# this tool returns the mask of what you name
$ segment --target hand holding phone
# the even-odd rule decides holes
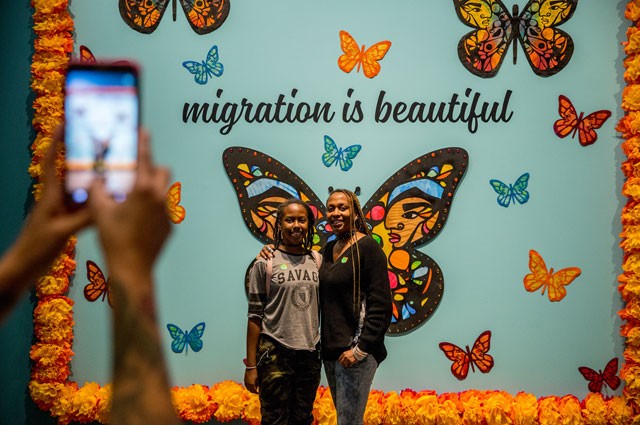
[[[139,119],[140,113],[138,68],[134,64],[119,62],[115,64],[100,64],[72,63],[68,68],[65,81],[65,134],[66,156],[65,191],[68,199],[72,205],[81,205],[87,201],[89,188],[94,178],[104,178],[107,191],[117,200],[124,200],[134,184],[136,169]]]

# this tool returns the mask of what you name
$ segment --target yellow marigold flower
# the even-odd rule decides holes
[[[58,32],[72,32],[74,29],[74,22],[68,13],[61,13],[59,14],[52,14],[44,15],[38,22],[34,22],[33,29],[36,34],[41,37]]]
[[[37,280],[36,285],[36,293],[39,298],[46,297],[44,296],[61,295],[67,293],[69,286],[69,280],[67,276],[60,277],[56,277],[49,275],[45,275]]]
[[[218,405],[218,409],[213,414],[216,420],[224,422],[241,418],[244,405],[248,397],[247,395],[248,391],[243,388],[240,384],[232,381],[222,381],[212,387],[209,391],[212,401]]]
[[[76,383],[65,384],[60,393],[59,398],[55,400],[50,410],[50,411],[53,416],[58,418],[58,424],[68,424],[73,421],[77,420],[74,409],[74,397],[78,390]]]
[[[625,54],[629,55],[635,53],[637,53],[640,49],[640,29],[633,26],[628,28],[626,33],[628,41],[624,43]]]
[[[261,415],[259,397],[257,394],[249,393],[248,395],[248,399],[245,404],[245,407],[242,414],[242,419],[250,425],[259,425],[261,421]]]
[[[621,106],[623,110],[631,111],[635,111],[639,110],[640,106],[640,85],[635,84],[631,84],[626,86],[623,90],[622,95],[622,101]]]
[[[54,344],[39,343],[33,345],[30,351],[30,357],[34,364],[34,368],[45,367],[66,367],[74,354],[71,350],[69,344],[58,345]]]
[[[324,387],[320,386],[317,391],[313,409],[314,423],[325,425],[337,425],[337,417],[329,387]],[[367,424],[366,417],[366,412],[365,414],[365,419],[364,423]]]
[[[73,48],[73,39],[67,35],[55,34],[50,36],[37,38],[34,42],[34,48],[37,53],[50,53],[62,55],[72,52]]]
[[[41,17],[41,15],[47,15],[45,14],[55,13],[67,10],[68,4],[68,0],[32,0],[31,2],[34,9],[34,21]]]
[[[72,322],[72,305],[75,303],[69,298],[61,296],[57,296],[46,300],[42,300],[34,310],[34,323],[37,325],[47,324],[70,325]]]
[[[399,425],[403,424],[402,410],[400,404],[400,399],[398,395],[394,390],[390,392],[382,395],[380,402],[382,406],[382,420],[381,424],[386,425]],[[369,403],[366,404],[369,406]]]
[[[97,391],[96,396],[100,399],[97,410],[95,414],[95,420],[103,424],[108,424],[110,421],[111,404],[112,396],[112,389],[111,384],[106,384]]]
[[[486,422],[489,425],[510,425],[514,423],[511,415],[511,409],[513,400],[511,396],[505,392],[499,391],[489,393],[486,397],[485,396],[483,409]]]
[[[31,397],[41,410],[49,410],[52,406],[55,400],[59,399],[62,391],[65,385],[61,383],[42,383],[31,380],[28,385],[29,392]]]
[[[559,411],[562,416],[560,424],[565,425],[580,425],[584,424],[581,409],[580,402],[575,396],[571,395],[566,395],[559,399],[558,405]]]
[[[623,61],[625,68],[624,76],[624,80],[628,83],[632,83],[637,80],[640,73],[640,57],[636,52],[634,54],[628,57]]]
[[[460,425],[463,423],[456,404],[453,400],[439,397],[439,405],[437,419],[437,425]]]
[[[559,410],[558,411],[557,397],[553,396],[549,396],[540,398],[538,402],[539,410],[539,416],[538,418],[540,425],[557,425],[561,423],[561,416]]]
[[[207,387],[195,384],[185,388],[173,388],[172,392],[174,405],[180,418],[194,422],[202,423],[210,420],[215,409],[215,405],[211,398]]]
[[[71,341],[73,338],[73,330],[71,326],[36,326],[34,329],[34,333],[37,339],[44,343],[61,344]],[[71,325],[74,323],[72,321]]]
[[[619,236],[623,239],[620,243],[621,248],[626,251],[628,251],[640,248],[640,226],[636,225],[631,226],[627,226]]]
[[[586,422],[591,425],[607,425],[606,410],[606,405],[600,393],[589,393],[583,401],[583,405],[582,414]]]
[[[67,380],[70,374],[70,369],[68,363],[63,365],[44,366],[32,367],[31,373],[31,379],[38,382],[63,382]]]
[[[464,391],[460,398],[463,400],[463,410],[462,417],[464,425],[484,425],[483,404],[481,398],[480,400],[481,393],[476,395],[474,390]]]
[[[69,276],[75,271],[76,267],[76,263],[73,258],[66,254],[61,254],[55,261],[51,268],[51,274],[57,277],[64,276]]]
[[[513,421],[514,425],[534,425],[537,423],[538,409],[538,402],[536,397],[530,393],[519,392],[515,397],[513,402],[512,411]]]
[[[432,392],[425,392],[423,393],[419,393],[414,405],[416,416],[418,423],[426,425],[435,425],[437,420],[438,404],[437,396]]]
[[[632,419],[634,415],[632,407],[626,403],[624,397],[614,397],[607,401],[607,420],[608,424],[613,425],[625,425],[630,424]]]
[[[31,87],[37,95],[54,95],[62,96],[63,91],[64,77],[63,73],[56,70],[51,71],[46,73],[41,77],[43,78],[34,79],[31,84]],[[62,100],[62,97],[59,98]]]
[[[627,5],[625,12],[625,18],[632,21],[637,21],[640,17],[640,7],[633,2],[629,2]]]
[[[624,184],[622,190],[622,194],[632,199],[637,200],[640,196],[640,179],[635,177],[631,178],[628,178]]]

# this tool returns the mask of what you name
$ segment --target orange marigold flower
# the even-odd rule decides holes
[[[210,420],[216,407],[215,403],[211,399],[210,393],[208,388],[204,386],[195,384],[185,388],[180,388],[174,387],[172,392],[174,405],[179,416],[183,419],[198,423],[206,422]]]
[[[559,411],[558,405],[558,401],[557,397],[553,396],[541,397],[538,402],[539,410],[538,420],[541,425],[556,425],[561,423],[561,415]]]
[[[586,423],[596,425],[607,425],[606,412],[606,405],[600,393],[589,393],[583,401],[583,405],[582,414],[586,422]]]
[[[514,399],[512,410],[513,421],[514,425],[533,425],[537,423],[538,409],[538,402],[536,397],[530,393],[519,392]]]
[[[219,406],[213,415],[216,420],[223,422],[240,419],[246,402],[248,398],[248,391],[241,385],[235,382],[227,380],[216,384],[209,390],[212,401]]]

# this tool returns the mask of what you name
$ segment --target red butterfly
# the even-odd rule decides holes
[[[441,342],[439,346],[445,354],[448,359],[453,361],[451,368],[451,372],[457,379],[462,380],[466,378],[470,366],[475,373],[474,363],[482,373],[488,373],[494,365],[494,361],[492,356],[487,354],[490,348],[491,331],[487,330],[481,334],[475,341],[471,350],[466,346],[465,351],[454,344],[447,342]]]
[[[617,376],[618,366],[618,358],[613,358],[608,362],[603,371],[600,370],[597,372],[590,368],[584,366],[577,368],[587,381],[589,381],[588,387],[591,392],[600,393],[605,382],[612,390],[616,390],[619,386],[622,380]]]
[[[592,145],[598,138],[595,130],[601,127],[611,115],[611,111],[605,110],[599,110],[585,116],[583,112],[578,116],[575,108],[569,99],[563,95],[559,95],[559,113],[561,118],[554,123],[554,132],[558,137],[563,138],[569,135],[574,138],[577,131],[579,137],[579,141],[582,146]]]
[[[106,296],[110,306],[113,306],[111,290],[109,283],[101,269],[95,262],[88,260],[86,263],[87,273],[87,277],[90,283],[85,286],[84,291],[84,296],[88,301],[93,302],[100,298],[103,303]]]

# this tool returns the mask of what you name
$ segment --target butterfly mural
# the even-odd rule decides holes
[[[346,31],[339,31],[341,49],[344,53],[338,59],[338,65],[340,69],[346,73],[350,73],[357,65],[356,73],[360,71],[361,67],[366,78],[373,78],[379,74],[381,68],[378,62],[383,59],[391,46],[391,42],[386,40],[374,44],[366,50],[364,45],[360,48],[358,44],[352,36]]]
[[[172,9],[173,21],[176,21],[177,0],[119,0],[119,9],[121,17],[129,27],[143,34],[150,34],[156,30],[170,2],[172,2]],[[230,0],[180,0],[183,11],[193,31],[200,35],[208,34],[221,26],[227,18],[230,8]]]
[[[529,178],[530,177],[529,173],[524,173],[518,178],[514,184],[510,184],[508,185],[497,179],[491,179],[490,184],[494,191],[498,194],[497,201],[498,204],[503,207],[508,207],[512,202],[522,204],[528,202],[530,195],[527,189]]]
[[[543,259],[538,252],[534,250],[530,250],[529,255],[529,266],[531,273],[526,275],[523,280],[525,288],[528,292],[534,292],[542,288],[541,294],[544,295],[546,289],[548,292],[548,297],[551,302],[556,302],[560,301],[565,297],[567,292],[565,287],[572,283],[581,273],[581,269],[577,267],[570,267],[554,272],[553,268],[548,269]]]
[[[185,219],[186,215],[186,211],[184,207],[180,205],[181,199],[181,182],[174,182],[170,187],[167,194],[167,209],[169,216],[170,221],[175,224],[179,224]]]
[[[448,342],[442,342],[438,345],[447,358],[452,361],[451,370],[452,374],[459,380],[463,380],[467,377],[470,365],[474,373],[476,366],[481,373],[487,373],[494,367],[494,360],[492,356],[487,353],[490,349],[491,335],[491,331],[487,330],[480,334],[470,350],[468,345],[463,349],[452,343]]]
[[[326,167],[330,167],[333,165],[339,166],[342,171],[347,171],[351,169],[353,165],[353,160],[361,150],[362,146],[360,145],[352,145],[345,148],[340,148],[330,136],[326,135],[324,137],[324,147],[325,151],[322,155],[322,162]]]
[[[574,47],[572,38],[566,32],[555,28],[571,18],[577,6],[578,0],[529,0],[520,14],[518,5],[513,6],[512,15],[501,0],[453,0],[456,12],[461,22],[475,29],[464,35],[458,43],[458,56],[464,67],[474,75],[484,78],[494,77],[498,72],[505,58],[510,45],[513,44],[513,63],[517,63],[517,42],[520,42],[528,62],[535,74],[542,77],[549,77],[561,71],[569,62],[573,53]]]
[[[425,154],[406,164],[385,181],[362,208],[373,236],[381,246],[387,258],[387,265],[393,298],[392,322],[388,332],[394,334],[402,334],[410,331],[423,323],[433,314],[441,299],[444,288],[444,280],[441,269],[434,260],[415,248],[429,242],[439,234],[447,220],[454,194],[467,168],[468,154],[463,148],[447,147]],[[278,205],[292,196],[308,203],[314,213],[316,224],[313,245],[318,250],[334,237],[327,219],[324,204],[302,179],[282,163],[266,154],[244,147],[230,147],[223,152],[223,163],[235,190],[244,222],[252,233],[265,244],[273,243],[276,212]]]
[[[555,121],[553,128],[556,135],[561,138],[567,137],[570,133],[573,139],[577,132],[580,145],[587,146],[593,144],[597,139],[597,134],[595,130],[599,129],[607,120],[611,115],[611,111],[605,110],[599,110],[591,113],[585,116],[583,112],[578,115],[574,106],[570,100],[565,95],[559,95],[559,107],[558,111],[561,118]]]
[[[209,78],[214,76],[219,77],[223,74],[224,68],[223,64],[219,62],[219,55],[217,46],[214,44],[208,52],[206,59],[200,62],[194,61],[184,61],[182,65],[192,74],[194,75],[194,79],[196,83],[203,85],[207,83]]]
[[[606,389],[605,385],[615,391],[621,383],[621,379],[617,376],[618,368],[618,358],[613,358],[605,366],[604,371],[600,370],[597,372],[589,367],[583,366],[578,368],[579,371],[588,382],[589,380],[588,388],[590,392],[598,393],[602,393],[603,386]]]
[[[183,352],[187,353],[189,346],[193,352],[199,352],[203,347],[202,337],[205,329],[205,322],[200,322],[193,327],[190,331],[184,331],[176,325],[169,323],[167,324],[167,328],[172,339],[171,346],[172,351],[178,354]]]
[[[103,272],[97,264],[91,260],[87,260],[86,265],[87,277],[89,282],[84,289],[84,296],[87,301],[94,302],[100,298],[103,303],[106,297],[109,305],[113,306],[111,290],[108,279],[105,276]]]
[[[95,56],[92,52],[88,47],[84,45],[80,45],[79,48],[79,59],[81,63],[96,64],[97,60]]]

